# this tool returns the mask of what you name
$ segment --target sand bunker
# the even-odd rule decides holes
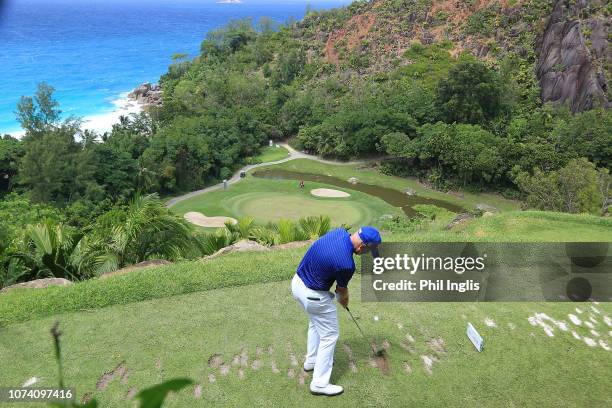
[[[208,227],[217,228],[224,227],[226,222],[229,221],[233,224],[237,223],[236,219],[229,217],[220,216],[208,217],[203,214],[199,212],[189,212],[184,215],[185,219],[195,225],[203,227]]]
[[[322,197],[339,198],[343,198],[350,197],[350,194],[339,190],[323,188],[317,188],[319,189],[315,189],[311,190],[311,194],[315,196]]]

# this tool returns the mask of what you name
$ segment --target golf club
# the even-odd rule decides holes
[[[363,337],[370,346],[375,356],[383,356],[384,352],[384,350],[377,350],[375,347],[367,338],[348,307],[345,307],[345,308],[349,314]]]

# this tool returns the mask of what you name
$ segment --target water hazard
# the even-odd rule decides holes
[[[432,199],[419,196],[411,196],[394,189],[367,184],[360,183],[352,184],[347,181],[330,176],[318,174],[297,172],[275,169],[269,169],[265,170],[260,170],[253,173],[255,177],[270,179],[285,179],[311,181],[323,183],[335,186],[360,191],[375,196],[396,207],[400,207],[407,216],[413,217],[419,214],[412,207],[418,204],[423,204],[434,205],[448,210],[457,213],[465,212],[466,210],[460,206],[441,200]]]

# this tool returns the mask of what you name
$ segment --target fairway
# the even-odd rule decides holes
[[[130,406],[128,395],[157,382],[179,376],[191,377],[196,384],[169,398],[168,407],[189,406],[286,406],[289,400],[293,406],[329,406],[330,399],[311,396],[307,387],[311,376],[302,372],[307,319],[290,294],[289,281],[284,281],[205,291],[173,297],[66,314],[10,325],[0,331],[0,358],[9,370],[2,373],[6,384],[21,384],[33,375],[41,379],[40,386],[55,385],[56,371],[49,329],[55,320],[61,321],[66,383],[76,387],[78,399],[88,393],[106,407]],[[386,348],[391,369],[385,374],[369,359],[369,348],[345,312],[339,309],[341,335],[336,350],[332,381],[345,386],[345,393],[332,401],[335,407],[386,407],[409,406],[463,407],[610,406],[610,370],[611,354],[598,344],[591,346],[573,337],[572,331],[581,336],[591,336],[588,327],[571,325],[567,314],[574,314],[584,321],[592,317],[600,339],[610,345],[609,304],[581,304],[577,313],[575,304],[506,303],[492,304],[396,303],[362,304],[359,300],[359,278],[356,274],[352,282],[351,308],[367,335]],[[556,327],[551,338],[539,326],[533,327],[528,319],[537,313],[544,313],[554,319],[564,320],[571,326],[568,332]],[[466,337],[465,330],[468,321],[474,324],[486,340],[485,352],[478,353]]]
[[[276,147],[276,146],[267,146],[261,149],[260,154],[254,158],[253,162],[258,163],[263,163],[276,161],[281,160],[288,157],[289,153],[287,149],[281,146]]]
[[[290,180],[275,180],[256,178],[248,175],[246,179],[229,186],[227,190],[219,190],[196,196],[182,201],[171,207],[172,211],[181,215],[191,211],[201,212],[207,216],[225,216],[239,219],[246,216],[254,217],[257,222],[262,223],[284,219],[296,220],[302,217],[325,215],[330,217],[333,225],[347,224],[353,226],[376,223],[383,214],[396,215],[401,214],[401,210],[376,197],[355,190],[346,190],[350,197],[319,197],[311,195],[311,190],[319,188],[331,187],[322,183],[308,182],[305,188],[301,189],[298,182]]]

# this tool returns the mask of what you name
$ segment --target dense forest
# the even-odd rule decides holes
[[[175,259],[202,253],[186,222],[175,218],[152,193],[164,196],[197,189],[230,176],[238,167],[248,162],[268,140],[288,140],[297,148],[319,155],[344,159],[366,156],[386,156],[379,170],[389,174],[416,177],[433,188],[493,191],[524,200],[527,206],[547,210],[606,215],[610,204],[612,152],[612,113],[609,108],[610,54],[606,37],[603,58],[597,36],[600,20],[609,23],[612,9],[608,2],[574,2],[529,0],[469,2],[413,0],[357,1],[345,8],[321,12],[309,11],[303,20],[279,26],[268,19],[235,21],[208,34],[196,59],[177,54],[160,81],[164,103],[134,117],[125,117],[103,136],[83,130],[79,118],[63,118],[51,86],[41,83],[35,95],[22,97],[15,112],[26,134],[20,140],[6,135],[0,138],[0,274],[15,276],[32,274],[44,264],[60,268],[60,259],[78,246],[88,246],[87,257],[74,262],[75,270],[52,271],[55,275],[78,276],[83,269],[90,275],[157,256]],[[545,69],[543,50],[556,10],[561,7],[568,22],[580,21],[579,34],[597,85],[577,95],[550,95],[545,80],[552,72],[561,74],[573,68],[560,61]],[[55,248],[40,252],[45,245]]]

